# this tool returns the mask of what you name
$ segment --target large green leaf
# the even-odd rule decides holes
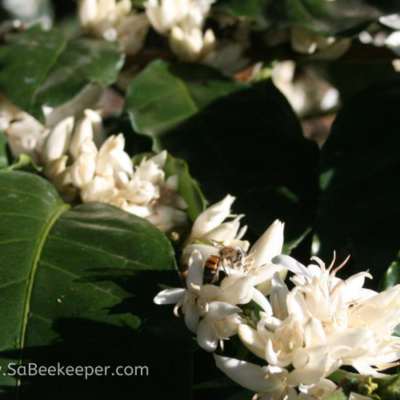
[[[361,30],[373,21],[384,15],[396,13],[400,10],[400,0],[394,0],[383,1],[379,0],[337,0],[333,1],[319,0],[269,0],[265,12],[265,17],[271,26],[284,27],[301,26],[327,34],[349,33],[356,30]]]
[[[88,204],[71,209],[62,202],[51,185],[38,176],[19,172],[2,172],[0,177],[0,296],[2,307],[0,314],[1,328],[0,388],[2,399],[95,399],[170,398],[186,399],[190,397],[191,374],[190,339],[181,321],[173,316],[170,308],[157,307],[151,302],[160,285],[177,284],[173,251],[166,237],[148,222],[109,205],[98,203]],[[29,362],[41,366],[110,366],[109,376],[93,376],[87,380],[76,376],[21,376],[17,379],[3,374],[10,363],[25,365]],[[117,366],[148,366],[149,376],[112,376]]]
[[[1,67],[0,78],[0,90],[14,103],[29,113],[35,115],[41,115],[40,108],[37,104],[37,98],[38,92],[61,53],[63,52],[67,44],[67,39],[59,32],[55,30],[48,31],[44,31],[38,26],[22,32],[6,34],[5,40],[7,45],[0,47],[0,63]]]
[[[86,86],[93,83],[97,83],[104,87],[111,85],[116,81],[118,73],[122,67],[124,62],[124,57],[120,50],[119,45],[115,42],[110,42],[95,39],[81,38],[69,42],[65,50],[60,56],[58,60],[38,94],[38,99],[42,103],[52,107],[56,107],[65,103],[72,99],[79,93],[84,90]]]
[[[400,79],[394,79],[373,85],[361,93],[340,112],[332,130],[331,136],[322,150],[321,171],[321,186],[323,193],[319,207],[317,223],[318,234],[321,244],[320,256],[331,259],[334,250],[344,254],[351,253],[353,265],[356,271],[370,270],[374,276],[378,280],[396,255],[400,244],[400,186],[398,178],[400,174],[400,144],[399,137],[400,115],[398,111],[398,105],[400,101]],[[351,268],[345,268],[343,272],[352,273]]]
[[[54,29],[50,31],[42,31],[38,26],[25,31],[6,35],[6,45],[0,48],[0,64],[2,68],[0,76],[0,89],[14,103],[39,119],[43,119],[41,106],[46,105],[54,107],[64,104],[78,95],[89,85],[94,83],[107,87],[115,82],[119,72],[123,65],[124,57],[117,44],[95,39],[72,39],[68,42],[67,38],[60,32]]]
[[[180,70],[169,68],[166,63],[157,62],[146,70],[147,92],[142,93],[145,108],[131,115],[136,127],[142,123],[141,127],[165,126],[169,124],[168,115],[178,115],[186,121],[161,137],[162,143],[171,154],[186,161],[190,167],[191,173],[198,181],[208,200],[212,203],[220,200],[229,193],[238,197],[233,211],[240,214],[244,213],[253,233],[259,236],[277,217],[286,222],[286,238],[288,242],[298,240],[312,224],[318,192],[317,177],[317,163],[318,151],[315,145],[303,138],[299,122],[283,95],[268,81],[250,86],[224,79],[204,67],[199,70],[197,66],[185,66],[184,75]],[[190,93],[190,99],[196,99],[196,104],[203,104],[191,113],[185,113],[188,102],[176,102],[176,91],[170,90],[171,86],[179,90],[183,99]],[[168,113],[155,113],[163,107],[168,108]],[[160,69],[164,72],[162,85],[160,81]]]
[[[194,69],[189,65],[171,65],[163,61],[154,61],[140,74],[132,82],[127,93],[125,106],[130,116],[135,132],[146,134],[153,137],[157,137],[193,116],[217,99],[243,89],[244,85],[235,85],[229,80],[222,77],[215,71],[205,67],[198,66]]]

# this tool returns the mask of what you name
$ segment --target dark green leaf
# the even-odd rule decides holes
[[[162,61],[155,61],[133,80],[128,90],[125,107],[129,114],[135,131],[152,136],[158,136],[173,128],[196,114],[214,101],[237,91],[244,89],[245,85],[236,85],[221,76],[214,70],[200,66],[193,68],[189,65],[174,66]]]
[[[190,175],[188,166],[186,162],[168,155],[167,163],[164,168],[167,178],[173,175],[179,175],[179,185],[178,192],[186,202],[188,206],[187,212],[190,219],[194,222],[199,214],[205,209],[206,201],[198,185]]]
[[[219,0],[215,5],[215,9],[229,14],[238,19],[244,18],[248,19],[255,20],[260,17],[263,7],[267,0],[245,0],[247,1],[239,0]]]
[[[370,270],[376,280],[380,279],[387,267],[396,256],[400,243],[400,186],[398,178],[400,174],[400,154],[399,137],[400,115],[398,108],[400,100],[400,79],[394,79],[373,85],[347,104],[339,114],[333,126],[332,133],[322,150],[321,171],[321,186],[323,193],[319,206],[317,228],[321,246],[320,256],[330,261],[334,250],[346,255],[350,252],[355,271]],[[349,267],[342,270],[343,274],[355,272]]]
[[[381,61],[377,60],[369,61],[342,61],[341,60],[327,64],[327,71],[329,75],[329,79],[333,86],[339,90],[341,99],[345,103],[351,99],[360,92],[368,87],[372,83],[396,75],[393,65],[391,60]],[[360,69],[364,72],[360,75]]]
[[[389,14],[398,13],[400,6],[400,0],[390,0],[386,1],[376,0],[337,0],[333,1],[319,0],[269,0],[264,13],[265,17],[271,26],[282,27],[302,26],[314,31],[318,31],[327,34],[344,34],[364,29],[367,25],[377,19],[381,16]]]
[[[72,99],[90,84],[97,83],[103,87],[106,87],[116,82],[118,74],[124,63],[124,56],[121,52],[117,43],[85,38],[75,40],[71,40],[68,44],[64,52],[59,57],[57,62],[38,94],[38,98],[41,103],[52,107],[56,107],[65,103]]]
[[[62,202],[50,183],[35,175],[18,172],[2,172],[0,178],[0,298],[3,306],[0,314],[2,351],[0,361],[0,389],[2,399],[39,399],[44,400],[97,399],[168,398],[172,392],[174,399],[189,399],[191,387],[191,338],[181,320],[173,317],[171,307],[157,307],[151,302],[160,285],[177,284],[173,251],[168,239],[148,222],[109,205],[98,203],[87,204],[70,210]],[[23,376],[18,379],[3,374],[9,363],[24,364],[31,362],[38,366],[111,367],[108,376],[93,376],[86,380],[78,376]],[[150,376],[111,376],[116,366],[148,366]]]
[[[226,90],[218,97],[215,91],[216,81],[206,79],[207,74],[203,73],[204,78],[196,78],[197,66],[192,66],[193,74],[189,74],[190,69],[187,65],[187,75],[190,79],[180,79],[179,85],[190,85],[192,93],[201,93],[202,98],[215,99],[176,129],[162,136],[161,140],[165,148],[172,154],[186,161],[190,167],[191,173],[200,183],[207,199],[212,203],[220,200],[229,193],[238,197],[234,209],[235,213],[246,214],[246,221],[257,236],[264,232],[268,225],[278,218],[286,222],[286,239],[289,243],[301,237],[312,224],[318,192],[317,177],[317,163],[318,151],[315,145],[303,138],[299,122],[285,98],[269,81],[250,86],[224,80],[221,84]],[[162,102],[173,107],[173,92],[165,92]],[[157,80],[148,90],[156,92],[160,85]],[[167,70],[166,64],[162,63],[163,68]],[[179,106],[175,103],[176,110],[180,110]]]
[[[7,139],[6,135],[2,132],[0,132],[0,169],[8,167],[9,163],[8,156],[7,147]]]
[[[68,43],[63,34],[56,30],[42,31],[38,26],[20,33],[6,34],[6,46],[0,47],[0,64],[2,68],[0,76],[0,90],[14,103],[40,120],[44,120],[41,108],[44,105],[56,107],[68,102],[84,91],[89,85],[98,84],[103,87],[107,87],[115,82],[124,62],[124,56],[120,51],[118,44],[94,39],[73,39]]]
[[[0,47],[0,63],[1,67],[0,80],[0,90],[14,103],[21,108],[29,113],[37,116],[41,116],[41,111],[37,104],[37,96],[40,88],[46,79],[51,69],[56,63],[59,56],[64,50],[67,44],[66,38],[59,32],[55,30],[44,31],[37,26],[28,30],[18,33],[8,33],[5,38],[7,45]]]

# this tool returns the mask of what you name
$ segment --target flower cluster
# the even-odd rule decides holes
[[[240,39],[236,41],[218,41],[212,29],[203,29],[214,0],[147,0],[144,4],[145,12],[139,13],[133,10],[131,0],[80,0],[78,16],[81,25],[85,33],[111,41],[119,41],[128,55],[135,55],[142,49],[149,27],[152,26],[155,31],[168,39],[170,49],[181,61],[190,62],[199,62],[213,66],[228,74],[246,66],[247,62],[242,55],[247,45],[248,29],[244,35],[240,32]]]
[[[253,246],[242,239],[247,227],[239,227],[243,215],[231,215],[231,207],[235,198],[228,195],[225,199],[209,208],[198,217],[186,242],[181,261],[183,269],[187,268],[186,287],[181,289],[167,289],[158,294],[155,299],[156,304],[176,304],[174,311],[178,317],[180,311],[184,316],[187,327],[196,334],[199,345],[208,352],[216,351],[219,342],[223,351],[223,341],[237,334],[245,347],[267,364],[262,366],[239,360],[215,355],[217,366],[237,383],[257,393],[255,398],[283,400],[292,399],[308,400],[320,399],[343,390],[328,378],[342,366],[352,367],[362,375],[383,377],[380,371],[395,366],[400,356],[400,338],[394,335],[394,330],[400,321],[400,284],[380,293],[363,288],[366,278],[373,278],[368,272],[361,272],[343,281],[336,276],[344,264],[334,269],[332,264],[328,269],[320,259],[313,257],[315,263],[306,267],[289,256],[281,255],[283,243],[283,224],[276,220]],[[290,290],[284,281],[287,271],[292,273],[291,281],[294,287]],[[353,392],[350,398],[359,400],[369,398]],[[254,309],[255,304],[260,312],[248,312]]]
[[[0,129],[6,133],[13,156],[17,157],[21,154],[26,154],[43,167],[44,174],[55,186],[65,201],[72,202],[79,196],[83,203],[94,202],[105,202],[148,220],[165,233],[186,224],[186,203],[178,194],[179,179],[177,175],[166,177],[163,169],[167,160],[167,153],[164,151],[148,159],[143,158],[138,166],[134,166],[128,154],[124,151],[125,139],[122,134],[106,138],[100,113],[89,109],[84,111],[84,116],[76,122],[74,117],[70,116],[57,123],[53,128],[45,127],[30,115],[20,110],[2,96],[0,103]]]
[[[382,376],[379,371],[392,367],[400,357],[400,338],[392,334],[400,319],[400,285],[380,293],[363,288],[365,278],[373,278],[366,272],[357,274],[346,280],[341,280],[335,276],[339,268],[332,270],[332,266],[327,269],[322,261],[316,258],[317,265],[304,266],[288,256],[278,256],[273,259],[274,263],[295,274],[291,279],[295,286],[290,291],[278,274],[274,274],[269,299],[271,306],[271,312],[261,312],[255,329],[247,325],[241,325],[238,329],[239,337],[246,347],[258,357],[268,362],[268,366],[262,367],[249,363],[216,356],[217,365],[230,377],[246,387],[257,392],[260,397],[268,394],[277,398],[296,398],[294,388],[316,390],[326,382],[326,378],[342,366],[351,366],[363,375]]]
[[[249,257],[246,252],[249,247],[249,242],[240,240],[247,227],[240,228],[240,220],[243,216],[232,216],[230,208],[235,198],[228,195],[225,199],[209,208],[198,217],[194,225],[181,259],[182,265],[187,266],[186,289],[168,289],[161,292],[155,299],[156,304],[176,304],[175,309],[176,316],[180,308],[185,318],[185,322],[188,328],[197,335],[199,346],[208,351],[215,351],[219,342],[223,348],[223,341],[236,334],[239,326],[247,322],[241,314],[242,310],[239,306],[253,302],[258,304],[263,310],[268,311],[272,309],[261,290],[269,290],[264,284],[269,281],[274,272],[281,271],[284,277],[285,270],[281,267],[272,265],[271,259],[281,253],[283,242],[283,224],[277,220],[251,248]],[[220,263],[215,272],[214,280],[208,280],[204,278],[204,270],[211,257],[215,257]],[[226,275],[218,280],[220,273]],[[229,217],[234,218],[230,221],[224,222]]]

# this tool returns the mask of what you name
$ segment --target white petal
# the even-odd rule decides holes
[[[284,224],[277,219],[266,231],[261,237],[253,246],[250,251],[250,253],[254,253],[252,257],[253,257],[256,266],[261,266],[271,262],[272,258],[276,256],[281,254],[284,240],[283,234],[284,230]]]
[[[238,329],[238,335],[243,344],[253,353],[260,358],[265,360],[265,353],[266,345],[256,330],[245,324],[241,324]]]
[[[212,352],[216,350],[218,343],[218,339],[212,328],[212,325],[205,320],[203,319],[200,323],[198,328],[197,335],[197,340],[200,347],[207,351]]]
[[[265,378],[265,373],[261,367],[257,365],[235,359],[224,357],[214,355],[217,367],[223,371],[228,377],[243,387],[255,392],[263,392],[268,390],[272,385]]]
[[[189,290],[192,290],[192,285],[198,286],[202,286],[203,281],[203,277],[202,258],[200,253],[196,249],[192,254],[189,261],[189,267],[187,279],[187,286]]]
[[[309,271],[305,266],[298,262],[293,258],[289,256],[283,255],[273,257],[272,262],[275,264],[287,269],[293,273],[300,277],[305,277],[312,281],[313,277],[311,273]]]
[[[199,312],[198,308],[194,305],[190,303],[188,303],[187,305],[186,303],[185,314],[185,323],[189,330],[194,333],[197,333],[198,328],[199,324]]]
[[[186,289],[177,288],[175,289],[168,289],[161,292],[154,298],[154,303],[159,305],[166,304],[174,304],[178,303],[180,299],[184,296],[185,290]]]
[[[205,317],[207,319],[222,319],[234,314],[242,311],[240,308],[224,302],[216,301],[214,301],[210,303],[210,304],[208,312]]]
[[[256,303],[267,313],[271,315],[273,314],[271,305],[267,299],[261,292],[254,288],[253,291],[253,293],[252,300]]]

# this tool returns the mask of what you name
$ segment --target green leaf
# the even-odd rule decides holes
[[[0,64],[2,69],[0,76],[0,90],[15,104],[32,115],[41,116],[41,112],[40,108],[37,104],[37,99],[38,91],[45,81],[51,69],[56,63],[59,56],[64,50],[67,44],[66,38],[56,30],[44,31],[37,26],[19,33],[10,33],[5,36],[6,45],[0,48]]]
[[[200,66],[193,68],[189,65],[170,65],[163,61],[154,61],[141,73],[133,80],[127,92],[125,107],[129,114],[135,131],[149,136],[156,137],[175,127],[196,114],[217,99],[243,89],[246,85],[236,85],[213,70],[206,67]]]
[[[380,282],[379,287],[379,291],[383,291],[392,287],[400,283],[400,254],[398,254],[396,259],[389,267],[384,274]]]
[[[2,307],[0,314],[1,325],[0,390],[2,398],[19,399],[97,399],[165,398],[164,393],[174,393],[174,398],[185,399],[190,398],[191,384],[191,337],[182,321],[173,316],[171,308],[155,306],[151,300],[159,290],[159,284],[177,286],[177,279],[173,250],[167,238],[148,222],[109,205],[100,203],[87,204],[71,209],[61,201],[51,184],[36,175],[19,172],[2,172],[0,177],[0,296]],[[31,374],[17,378],[4,375],[10,363],[25,365],[29,362],[41,366],[56,366],[110,367],[108,376],[91,376],[88,380],[78,376],[35,376]],[[111,376],[117,366],[148,366],[150,376]]]
[[[7,139],[6,135],[2,132],[0,132],[0,169],[8,167],[9,163],[7,149]]]
[[[282,27],[302,26],[314,31],[320,32],[326,34],[348,34],[363,30],[369,24],[377,19],[381,16],[390,14],[397,13],[400,8],[400,0],[394,0],[385,1],[377,0],[338,0],[334,1],[318,0],[269,0],[264,13],[265,17],[271,26]]]
[[[190,167],[191,174],[198,180],[207,199],[212,203],[219,201],[229,193],[237,197],[233,212],[246,215],[245,223],[249,225],[254,235],[259,236],[277,218],[286,222],[286,240],[290,242],[302,237],[313,221],[318,190],[317,177],[317,164],[318,150],[316,145],[303,138],[299,122],[286,100],[270,81],[258,83],[252,86],[224,80],[217,84],[214,78],[208,81],[205,67],[201,69],[203,78],[199,78],[196,66],[186,66],[188,79],[180,78],[180,84],[190,88],[191,92],[200,97],[214,100],[177,128],[163,135],[161,139],[163,145],[171,154],[186,161]],[[181,112],[180,104],[174,103],[174,93],[160,90],[158,98],[163,97],[162,103],[169,105],[171,114]],[[160,88],[157,79],[150,89],[155,92]],[[222,93],[214,89],[222,86],[226,89]],[[161,117],[156,114],[152,114],[154,119]],[[162,62],[163,69],[167,70],[166,64]],[[149,104],[148,117],[151,117]],[[175,77],[169,77],[174,82]]]
[[[103,87],[107,87],[115,82],[124,62],[124,57],[119,48],[118,44],[100,40],[81,38],[68,41],[62,33],[56,30],[42,31],[38,26],[25,31],[6,35],[6,45],[0,48],[0,63],[2,70],[0,77],[0,89],[13,103],[42,121],[43,117],[41,107],[44,105],[56,107],[66,103],[76,97],[90,85],[97,84]]]
[[[173,175],[179,175],[179,185],[178,192],[188,205],[187,213],[190,219],[194,222],[199,214],[205,210],[206,205],[206,201],[198,185],[190,175],[188,164],[183,160],[175,158],[169,155],[164,169],[167,178]]]
[[[329,263],[335,249],[341,258],[350,253],[352,265],[341,270],[344,275],[359,271],[370,270],[375,280],[379,281],[387,267],[397,255],[400,242],[400,232],[398,228],[400,224],[400,185],[397,178],[400,174],[400,157],[399,136],[400,116],[398,109],[400,98],[400,79],[392,79],[373,85],[361,93],[343,108],[333,126],[332,132],[322,151],[320,183],[323,193],[319,206],[317,222],[317,232],[321,245],[319,255]]]
[[[167,178],[174,175],[179,175],[179,181],[178,194],[184,199],[188,206],[187,211],[189,218],[194,222],[200,213],[205,210],[206,205],[206,201],[196,181],[191,177],[187,163],[181,159],[177,159],[168,154],[166,163],[163,169]],[[144,157],[148,158],[153,156],[156,153],[141,153],[132,158],[133,165],[139,165],[141,161]]]
[[[69,101],[91,84],[97,83],[103,87],[111,85],[116,81],[118,74],[124,63],[124,56],[121,52],[119,46],[116,42],[110,42],[95,39],[81,38],[69,42],[65,50],[60,56],[58,60],[38,94],[39,102],[51,107],[57,107]]]

